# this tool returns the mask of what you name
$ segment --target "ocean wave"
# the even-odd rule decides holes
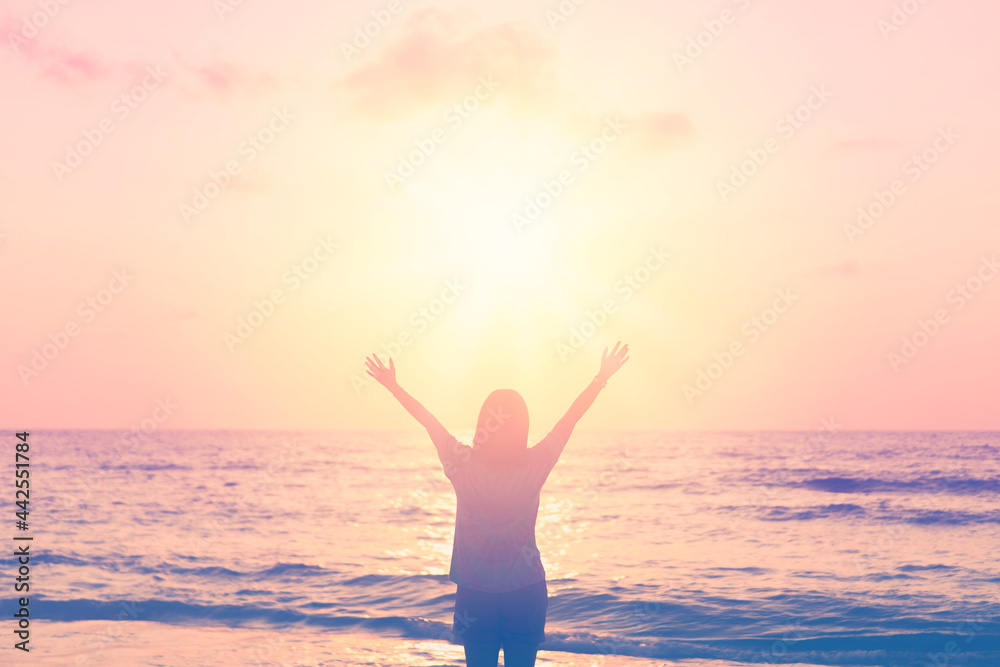
[[[724,660],[757,664],[793,664],[918,667],[934,663],[934,655],[954,667],[992,667],[1000,662],[1000,635],[981,632],[973,637],[974,645],[959,646],[958,652],[946,653],[946,647],[960,644],[958,635],[941,632],[888,632],[881,634],[838,632],[806,636],[808,631],[800,626],[792,639],[787,632],[762,633],[760,637],[728,637],[724,634],[714,638],[681,639],[652,636],[631,636],[548,630],[540,649],[587,655],[614,655],[666,660]],[[167,600],[105,601],[88,599],[54,600],[39,598],[34,613],[37,618],[59,621],[130,619],[179,625],[208,624],[234,627],[267,625],[279,629],[300,626],[356,632],[361,631],[409,639],[459,641],[452,635],[450,623],[402,616],[365,617],[361,616],[312,614],[252,605],[200,605]]]
[[[880,506],[868,508],[853,504],[832,504],[819,506],[799,507],[774,506],[758,507],[746,507],[726,506],[719,509],[746,515],[749,511],[762,521],[808,521],[839,518],[850,519],[862,518],[877,523],[902,523],[920,525],[948,525],[952,526],[1000,524],[1000,510],[981,512]]]
[[[808,479],[790,484],[822,492],[852,494],[893,493],[907,493],[969,495],[1000,493],[1000,479],[994,478],[987,479],[941,476],[929,476],[906,479],[859,478],[832,476]]]
[[[36,562],[52,565],[63,565],[86,566],[93,565],[93,561],[77,557],[57,554],[43,551],[34,556]]]
[[[937,570],[957,570],[961,569],[954,566],[939,564],[935,564],[933,565],[904,565],[897,568],[901,571],[906,572],[922,571]]]
[[[89,558],[78,555],[65,555],[49,552],[42,552],[33,558],[40,564],[96,568],[117,573],[128,572],[147,576],[180,575],[187,577],[203,577],[207,579],[244,579],[252,581],[270,580],[275,578],[326,577],[336,578],[342,575],[341,571],[303,563],[279,563],[263,569],[242,571],[222,566],[185,567],[180,565],[164,563],[155,566],[142,562],[146,559],[139,556],[121,555],[113,557],[101,556]],[[199,561],[199,558],[182,555],[176,555],[179,559]],[[350,580],[346,582],[338,582],[339,585],[352,585]]]
[[[423,582],[428,581],[445,584],[449,583],[449,579],[447,575],[392,575],[370,574],[349,579],[338,583],[340,586],[351,586],[366,587],[374,585],[395,584],[414,584],[419,585]]]
[[[175,574],[190,575],[213,577],[236,577],[245,576],[243,573],[227,568],[219,566],[207,566],[199,568],[185,568],[177,567],[169,568],[168,571]],[[136,568],[143,570],[148,574],[153,574],[162,572],[162,570],[154,568]]]
[[[129,461],[123,464],[97,463],[94,468],[100,470],[114,470],[127,472],[134,471],[154,471],[177,470],[187,471],[192,469],[190,466],[182,464],[166,463],[145,463]]]
[[[677,661],[682,660],[716,660],[755,664],[791,664],[913,667],[925,667],[938,652],[948,660],[946,664],[958,667],[995,667],[1000,651],[1000,636],[976,637],[984,640],[975,653],[960,653],[950,656],[944,655],[944,647],[955,638],[944,634],[841,635],[800,639],[720,639],[696,641],[623,639],[618,637],[584,634],[547,632],[547,641],[540,647],[544,650],[555,650],[588,655],[617,655]]]
[[[257,577],[267,577],[285,575],[291,574],[297,576],[323,576],[337,573],[337,571],[328,569],[318,566],[299,563],[279,563],[269,568],[253,573]]]
[[[775,521],[809,521],[817,519],[846,516],[853,517],[865,515],[867,510],[857,504],[831,504],[822,506],[815,506],[806,508],[766,507],[759,517],[764,520]]]
[[[644,491],[655,490],[666,490],[678,488],[682,486],[682,482],[662,482],[664,483],[642,485],[640,484],[632,484],[627,487],[631,490],[640,490]]]

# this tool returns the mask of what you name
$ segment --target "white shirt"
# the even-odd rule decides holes
[[[526,465],[510,469],[488,468],[472,455],[472,448],[462,444],[453,436],[439,437],[440,442],[434,442],[445,471],[455,489],[457,500],[456,525],[449,579],[460,586],[487,592],[503,592],[510,591],[545,580],[545,574],[535,542],[535,528],[541,488],[562,452],[572,429],[565,433],[554,430],[528,451]]]

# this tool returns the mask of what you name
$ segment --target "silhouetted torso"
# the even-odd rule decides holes
[[[525,464],[511,468],[490,466],[472,454],[471,448],[452,437],[446,442],[434,442],[446,473],[454,487],[457,499],[456,526],[449,579],[458,585],[487,592],[507,592],[545,580],[545,573],[536,546],[534,534],[541,489],[565,446],[568,436],[554,430],[536,445],[528,450]]]

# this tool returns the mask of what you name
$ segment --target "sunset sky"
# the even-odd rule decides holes
[[[159,428],[410,429],[410,417],[363,374],[365,354],[394,352],[400,383],[455,431],[472,427],[482,400],[494,388],[511,387],[525,395],[536,435],[544,435],[597,370],[603,346],[627,340],[633,354],[580,425],[581,429],[819,429],[831,417],[844,429],[1000,429],[1000,215],[1000,156],[998,4],[971,2],[897,3],[867,0],[824,3],[787,0],[526,2],[289,2],[186,0],[158,4],[104,0],[58,4],[49,19],[44,2],[6,1],[0,6],[0,282],[0,425],[9,428],[133,428],[156,414]]]

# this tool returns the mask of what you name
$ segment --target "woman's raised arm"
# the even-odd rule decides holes
[[[373,353],[372,357],[366,357],[367,373],[392,393],[392,394],[408,412],[412,416],[425,428],[434,442],[439,442],[439,438],[447,438],[449,434],[442,424],[421,403],[400,387],[396,379],[394,363],[390,356],[388,368],[383,364],[377,355]]]
[[[580,394],[570,407],[566,414],[557,423],[556,428],[561,432],[569,433],[593,403],[601,389],[606,386],[608,379],[617,372],[628,359],[628,344],[622,346],[619,340],[611,352],[605,347],[602,357],[600,370],[588,387]]]

